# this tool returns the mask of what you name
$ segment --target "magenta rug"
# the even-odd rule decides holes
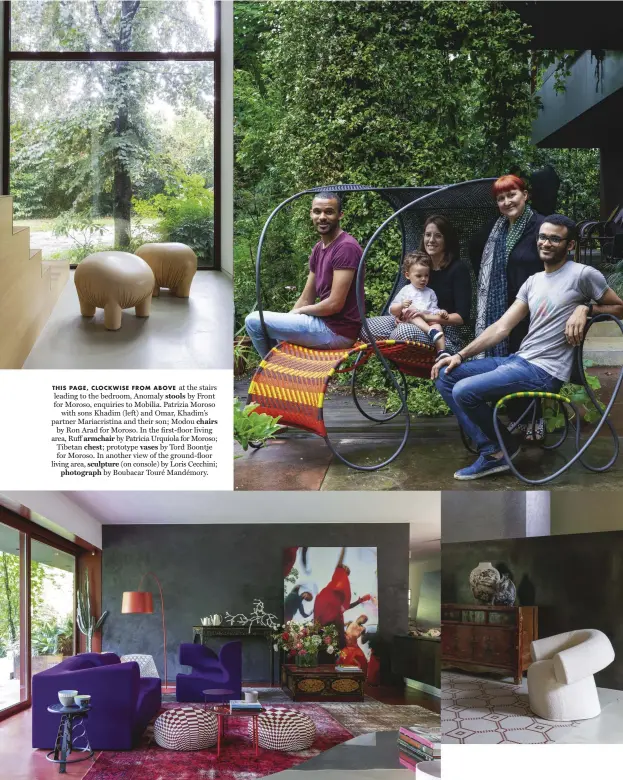
[[[299,704],[288,704],[308,715],[314,721],[316,728],[316,738],[310,750],[290,753],[264,750],[261,747],[256,761],[253,746],[247,734],[248,721],[241,719],[228,723],[226,741],[222,744],[220,760],[216,760],[216,748],[200,751],[187,752],[171,751],[160,748],[153,740],[152,726],[148,727],[139,746],[131,751],[110,752],[106,751],[99,753],[94,764],[86,774],[83,780],[155,780],[159,778],[173,778],[180,780],[251,780],[289,769],[353,737],[351,733],[319,705]],[[166,703],[162,709],[168,709],[180,705]]]

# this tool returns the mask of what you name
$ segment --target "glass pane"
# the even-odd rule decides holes
[[[27,684],[25,668],[25,658],[21,648],[24,594],[24,577],[23,554],[25,542],[25,535],[10,527],[0,524],[0,711],[27,699]]]
[[[111,0],[92,2],[60,2],[56,0],[22,0],[11,4],[11,42],[13,51],[60,51],[71,52],[104,51],[206,52],[214,50],[215,30],[214,2],[207,0],[124,0]]]
[[[214,97],[213,63],[209,62],[177,62],[116,62],[13,62],[11,68],[11,127],[10,190],[14,200],[15,223],[31,227],[31,248],[41,248],[45,259],[66,259],[75,264],[92,252],[113,247],[130,252],[146,241],[178,241],[192,246],[202,267],[213,267]]]
[[[37,673],[57,664],[65,657],[73,655],[74,619],[74,601],[75,559],[73,555],[37,541],[33,540],[31,547],[31,632],[32,674]]]

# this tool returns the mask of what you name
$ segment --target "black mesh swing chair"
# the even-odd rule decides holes
[[[347,349],[315,349],[283,342],[274,347],[260,362],[249,387],[248,402],[257,404],[256,412],[279,417],[281,424],[317,434],[322,437],[334,455],[349,467],[362,471],[375,471],[394,461],[405,448],[410,432],[411,420],[407,404],[406,375],[428,379],[437,353],[430,344],[418,341],[378,340],[367,324],[364,285],[367,261],[373,245],[390,225],[397,225],[402,239],[402,248],[394,284],[381,313],[385,314],[399,289],[407,283],[401,269],[404,254],[419,248],[424,222],[433,214],[442,215],[452,222],[459,236],[460,256],[455,262],[465,262],[472,276],[474,292],[476,288],[472,267],[467,260],[469,243],[486,223],[500,214],[490,193],[494,178],[484,178],[448,185],[417,187],[378,187],[340,184],[307,189],[284,200],[269,216],[261,233],[256,256],[256,283],[257,309],[265,337],[269,338],[263,316],[263,294],[261,282],[262,252],[269,226],[284,207],[301,198],[321,192],[331,192],[349,195],[375,193],[388,203],[393,212],[375,231],[365,246],[356,279],[357,301],[362,323],[362,339]],[[351,372],[351,391],[353,400],[360,413],[369,420],[380,425],[401,416],[404,424],[401,440],[387,459],[375,465],[363,465],[352,462],[336,449],[326,429],[323,408],[329,382],[335,374]],[[542,480],[530,480],[519,473],[502,446],[507,462],[517,478],[529,484],[543,484],[559,476],[578,459],[590,470],[603,471],[612,466],[618,455],[618,438],[608,417],[623,377],[623,371],[611,400],[589,440],[580,446],[580,426],[570,420],[566,405],[570,405],[578,422],[580,417],[570,400],[557,395],[552,401],[563,404],[566,428],[554,444],[542,443],[544,449],[558,449],[566,439],[571,426],[576,428],[577,453],[566,465]],[[399,405],[397,411],[377,417],[361,404],[357,394],[357,374],[372,357],[376,357],[382,366],[388,382],[398,395]],[[587,464],[583,456],[605,423],[609,426],[615,443],[613,456],[605,467],[593,467]],[[577,362],[578,383],[582,383],[591,398],[595,396],[586,379],[580,347]],[[469,323],[458,328],[465,343],[473,338],[473,331]],[[537,393],[519,421],[536,415]],[[494,421],[499,431],[498,411],[508,396],[496,404]],[[599,314],[589,324],[605,319],[617,319]],[[462,440],[469,451],[473,450],[461,429]]]

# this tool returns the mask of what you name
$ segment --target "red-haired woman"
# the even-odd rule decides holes
[[[494,182],[492,191],[501,215],[471,244],[470,253],[477,279],[477,304],[475,330],[477,336],[490,325],[498,320],[514,301],[520,288],[528,278],[543,269],[543,263],[539,258],[536,241],[539,229],[544,217],[529,206],[526,183],[520,177],[513,175],[503,175]],[[527,316],[502,342],[491,349],[484,355],[503,357],[516,352],[528,331],[529,321]],[[517,401],[508,411],[512,419],[517,419],[526,408],[525,402]],[[532,420],[524,419],[520,426],[514,427],[517,432],[532,437]],[[537,438],[542,438],[544,434],[543,420],[538,418],[535,426]]]

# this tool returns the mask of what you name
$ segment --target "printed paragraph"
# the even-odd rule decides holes
[[[176,385],[105,385],[52,385],[54,409],[50,438],[55,452],[51,465],[63,477],[207,477],[218,465],[215,455],[219,432],[219,411],[216,398],[217,387],[211,384],[185,384]]]

